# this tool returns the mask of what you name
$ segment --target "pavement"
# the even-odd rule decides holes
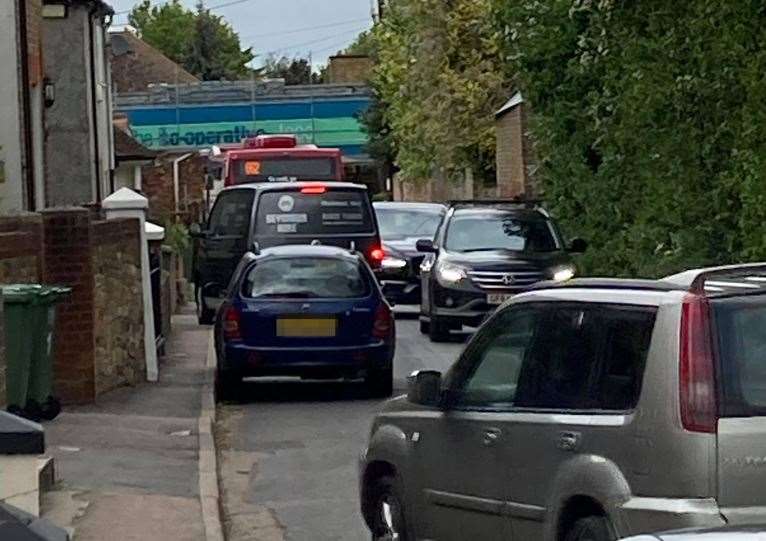
[[[370,538],[359,512],[357,470],[358,457],[367,440],[371,421],[383,401],[367,399],[361,385],[354,383],[319,383],[258,381],[246,383],[241,403],[219,405],[216,430],[226,534],[229,541],[357,541]],[[427,368],[444,371],[452,364],[463,349],[467,333],[457,334],[451,343],[433,344],[419,332],[417,319],[397,314],[397,352],[395,360],[395,386],[398,392],[404,391],[406,377],[414,370]]]
[[[214,453],[209,428],[210,421],[202,418],[206,392],[212,397],[206,361],[210,329],[198,326],[192,311],[187,310],[173,320],[173,332],[166,346],[167,356],[160,362],[160,382],[115,390],[102,396],[95,405],[67,408],[56,420],[45,425],[48,454],[54,456],[58,484],[44,498],[44,517],[74,532],[76,541],[102,541],[107,538],[128,541],[166,540],[193,541],[211,539],[204,496],[213,496],[212,502],[217,513]],[[206,489],[205,478],[212,468],[213,489]]]

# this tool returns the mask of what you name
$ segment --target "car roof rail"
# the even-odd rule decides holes
[[[541,206],[543,199],[520,197],[510,197],[512,198],[498,199],[476,199],[454,200],[450,200],[446,203],[449,207],[464,206],[504,205],[522,206],[529,209],[535,209]]]
[[[563,282],[545,281],[536,283],[525,289],[525,291],[532,291],[556,289],[574,289],[576,288],[585,289],[633,290],[666,292],[673,291],[682,291],[686,289],[676,284],[659,280],[641,279],[599,278],[576,278]]]
[[[688,290],[693,293],[711,295],[724,295],[754,293],[763,293],[766,289],[766,262],[757,262],[722,266],[685,271],[662,279],[663,281],[687,286]]]

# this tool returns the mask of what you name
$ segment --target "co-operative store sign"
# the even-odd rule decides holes
[[[302,143],[314,143],[320,146],[345,148],[347,153],[360,153],[367,138],[356,117],[368,106],[369,101],[365,99],[342,100],[315,102],[295,102],[262,104],[183,106],[178,107],[156,106],[131,107],[123,110],[128,116],[134,136],[146,147],[158,150],[201,148],[215,144],[236,143],[247,137],[265,133],[294,133]]]

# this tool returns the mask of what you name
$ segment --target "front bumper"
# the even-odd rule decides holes
[[[454,326],[466,325],[476,327],[478,326],[497,309],[498,305],[487,303],[488,292],[478,289],[458,289],[446,288],[435,281],[433,288],[433,301],[430,315],[438,318]],[[510,294],[514,292],[498,292],[499,293]]]
[[[382,341],[362,346],[318,347],[311,348],[291,347],[274,348],[266,347],[254,347],[239,343],[226,343],[220,369],[232,372],[242,377],[286,376],[324,379],[341,377],[350,378],[360,377],[372,371],[391,369],[394,353],[394,344]]]

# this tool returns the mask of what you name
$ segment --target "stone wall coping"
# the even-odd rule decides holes
[[[148,209],[148,199],[134,191],[128,188],[123,188],[104,199],[102,203],[102,208],[105,210],[131,210]]]
[[[164,240],[165,236],[165,228],[153,223],[147,221],[145,224],[145,228],[146,236],[148,241],[160,241]]]

